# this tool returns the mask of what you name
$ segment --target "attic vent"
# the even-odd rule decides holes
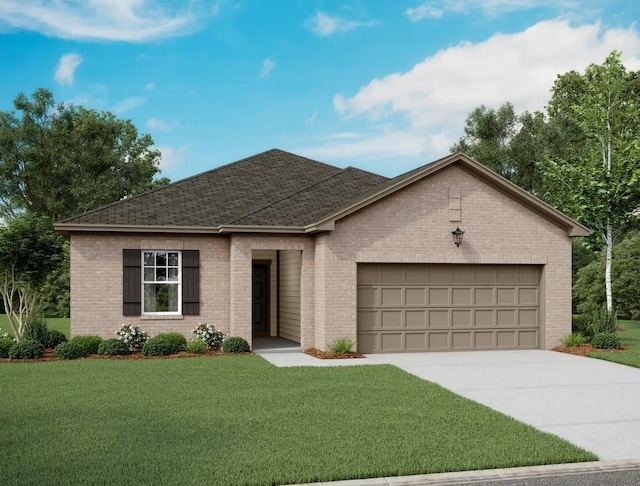
[[[450,188],[449,209],[450,217],[450,221],[455,222],[461,221],[461,194],[459,185],[451,185]]]

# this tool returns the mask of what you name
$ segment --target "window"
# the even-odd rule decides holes
[[[143,313],[166,314],[178,314],[182,313],[181,268],[182,253],[178,251],[150,251],[144,250],[142,254],[142,305]]]

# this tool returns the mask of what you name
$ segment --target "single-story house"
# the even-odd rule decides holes
[[[391,179],[352,167],[342,169],[280,150],[271,150],[68,219],[55,225],[71,242],[71,333],[111,336],[123,322],[139,325],[150,333],[177,331],[189,336],[199,322],[211,323],[226,333],[251,340],[257,336],[278,336],[300,343],[301,347],[325,349],[337,338],[347,337],[357,341],[357,350],[364,353],[419,351],[552,348],[571,330],[571,237],[588,235],[590,230],[463,154],[457,153]]]

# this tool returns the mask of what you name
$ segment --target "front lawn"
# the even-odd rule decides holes
[[[593,351],[588,354],[589,357],[597,358],[640,368],[640,321],[624,321],[620,320],[618,325],[626,330],[616,332],[621,340],[623,346],[627,346],[631,349],[609,352],[599,351]]]
[[[68,339],[70,336],[70,318],[46,318],[47,325],[49,329],[54,329],[59,330],[65,334]],[[2,333],[7,333],[12,334],[11,326],[5,314],[0,314],[0,328]]]
[[[40,363],[6,363],[0,365],[0,468],[3,484],[276,484],[586,461],[596,460],[595,456],[556,437],[541,432],[391,366],[369,366],[277,369],[258,356],[230,356],[226,357],[153,360],[86,360]]]

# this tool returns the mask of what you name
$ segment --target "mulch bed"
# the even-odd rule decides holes
[[[355,352],[345,353],[335,353],[331,351],[322,351],[315,348],[307,348],[304,352],[309,355],[321,359],[346,359],[365,358],[365,356],[361,354]]]
[[[144,356],[141,352],[137,352],[122,356],[108,356],[93,354],[77,359],[80,360],[92,360],[96,359],[103,360],[139,360],[162,359],[192,358],[197,357],[231,356],[232,355],[249,355],[253,354],[252,352],[246,353],[224,353],[220,350],[211,350],[207,349],[203,354],[196,354],[185,352],[180,352],[176,354],[165,356]],[[64,359],[53,356],[53,349],[46,349],[44,357],[37,359],[12,359],[0,358],[0,363],[42,362],[57,361],[65,361]]]
[[[573,347],[559,346],[552,348],[553,351],[582,356],[587,356],[590,352],[594,351],[603,352],[614,352],[623,351],[631,348],[628,346],[624,346],[620,349],[598,349],[594,348],[589,344]]]

